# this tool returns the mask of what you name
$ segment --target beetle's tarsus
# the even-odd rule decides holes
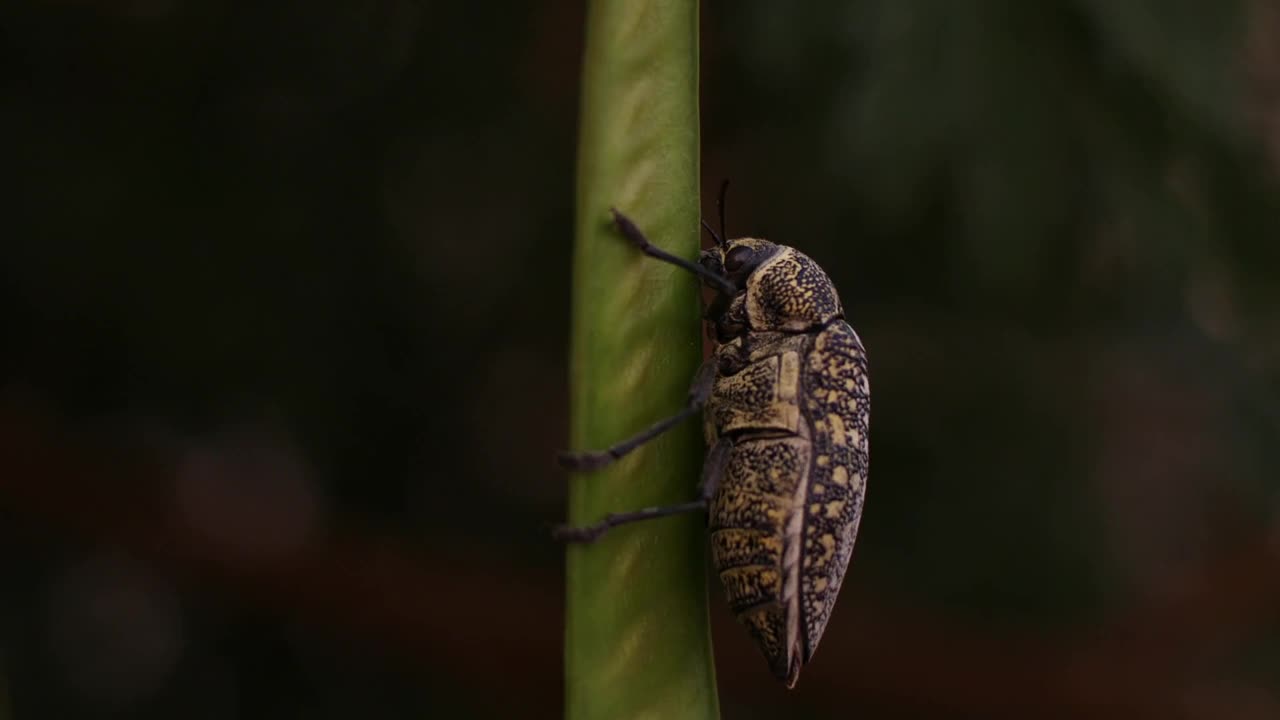
[[[600,469],[616,461],[618,457],[606,451],[602,452],[591,452],[575,453],[566,451],[558,453],[557,462],[564,469],[574,471],[592,471]]]
[[[559,525],[552,530],[552,538],[560,542],[575,544],[589,544],[595,542],[603,533],[606,528],[602,529],[597,526],[576,527],[565,525]]]

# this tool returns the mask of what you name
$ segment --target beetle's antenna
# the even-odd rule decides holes
[[[729,179],[725,178],[722,182],[719,193],[718,202],[718,209],[720,225],[720,234],[721,240],[718,244],[724,244],[724,240],[727,240],[728,236],[725,229],[726,225],[725,220],[725,202],[728,186],[729,188]]]
[[[717,246],[722,246],[724,242],[721,236],[717,235],[714,229],[703,219],[701,222],[702,227],[711,235]]]

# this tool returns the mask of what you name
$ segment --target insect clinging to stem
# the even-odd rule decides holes
[[[718,345],[693,378],[685,408],[643,431],[604,450],[560,455],[563,467],[584,472],[604,467],[701,411],[708,448],[696,497],[679,504],[609,514],[591,526],[557,528],[556,537],[568,542],[590,542],[620,525],[682,513],[706,512],[712,558],[733,612],[754,637],[775,676],[792,688],[816,650],[841,587],[857,535],[868,472],[869,387],[866,355],[860,339],[847,321],[833,282],[815,262],[794,248],[755,238],[729,238],[724,229],[725,181],[719,195],[720,233],[701,222],[716,243],[694,263],[656,248],[627,216],[611,209],[618,232],[646,255],[691,271],[718,294],[704,313]]]

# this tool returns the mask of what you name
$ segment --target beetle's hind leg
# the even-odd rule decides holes
[[[560,526],[553,531],[553,537],[558,540],[571,543],[592,543],[609,530],[620,525],[685,513],[704,511],[707,506],[706,500],[699,500],[668,506],[652,507],[630,512],[607,514],[603,520],[595,524],[581,527]]]
[[[607,514],[603,520],[595,524],[581,527],[559,526],[553,532],[554,539],[569,543],[592,543],[610,529],[626,524],[691,512],[705,511],[723,476],[732,444],[729,439],[721,439],[709,452],[705,461],[697,500],[670,506],[652,507],[630,512]]]
[[[658,422],[634,436],[613,445],[603,450],[577,453],[563,452],[558,455],[558,460],[561,466],[567,469],[579,471],[597,470],[610,464],[699,412],[706,403],[710,395],[715,375],[716,366],[713,360],[707,360],[699,369],[690,388],[685,407],[677,413]]]

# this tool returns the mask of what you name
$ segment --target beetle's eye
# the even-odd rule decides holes
[[[734,273],[740,270],[750,262],[755,254],[753,249],[745,246],[739,246],[730,250],[726,255],[724,263],[725,270],[730,273]]]

